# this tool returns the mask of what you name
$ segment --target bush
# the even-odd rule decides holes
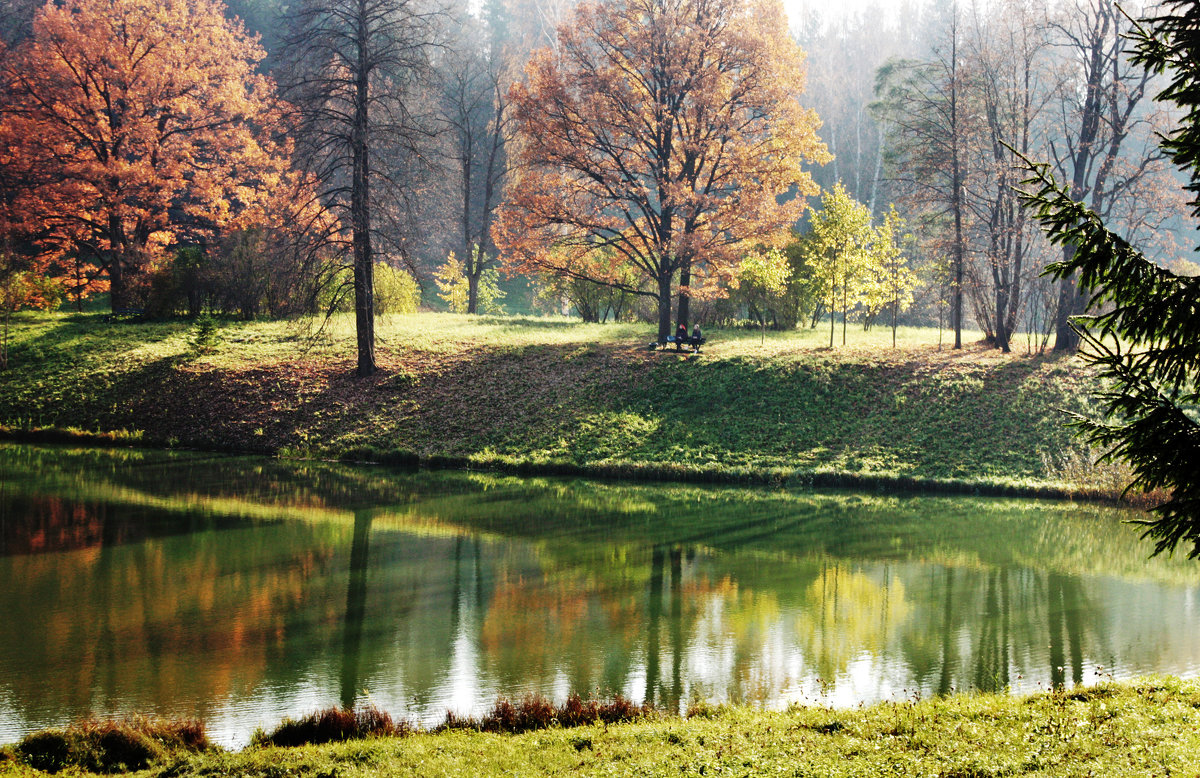
[[[374,268],[374,298],[376,315],[416,313],[420,303],[420,289],[414,278],[405,271],[384,263],[377,263]]]
[[[628,722],[650,715],[654,709],[648,705],[637,705],[619,695],[611,701],[582,700],[577,694],[573,694],[557,709],[544,696],[532,694],[515,703],[501,697],[485,716],[479,720],[448,713],[440,730],[467,729],[487,732],[520,733],[557,726],[564,727],[586,726],[597,723],[615,723]]]
[[[251,739],[253,745],[292,747],[374,737],[401,736],[412,732],[412,727],[406,722],[394,722],[390,715],[373,707],[359,709],[347,708],[330,708],[310,714],[298,720],[286,719],[272,732],[256,731]]]
[[[92,772],[110,773],[145,769],[158,762],[170,751],[183,750],[200,751],[211,747],[201,723],[196,721],[159,721],[143,718],[128,718],[120,720],[94,720],[73,724],[66,728],[53,728],[34,733],[23,739],[16,748],[17,756],[32,767],[47,772],[58,772],[73,766]]]

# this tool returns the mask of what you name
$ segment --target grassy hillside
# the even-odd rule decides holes
[[[645,349],[651,330],[641,325],[590,325],[563,319],[476,317],[429,313],[381,319],[378,376],[354,378],[351,321],[335,318],[319,336],[292,322],[222,323],[212,348],[195,349],[193,323],[105,323],[101,315],[21,315],[14,322],[10,365],[0,386],[0,424],[17,429],[48,428],[130,432],[148,443],[332,458],[448,462],[632,476],[865,483],[910,479],[1012,489],[1096,486],[1089,474],[1073,485],[1051,461],[1079,458],[1059,409],[1084,410],[1090,381],[1073,359],[1000,354],[977,345],[958,352],[938,347],[936,330],[902,331],[900,348],[890,348],[890,332],[850,330],[850,345],[827,349],[828,330],[775,333],[712,331],[702,354],[686,358]]]

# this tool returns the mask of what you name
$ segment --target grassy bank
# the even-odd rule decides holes
[[[1064,470],[1059,464],[1080,459],[1058,409],[1084,409],[1090,381],[1073,360],[1000,354],[977,345],[958,352],[939,347],[935,330],[902,331],[900,348],[890,348],[890,331],[851,332],[849,346],[827,349],[827,331],[769,333],[764,344],[756,331],[713,331],[702,355],[689,358],[647,351],[648,329],[641,325],[589,325],[567,320],[423,314],[384,318],[379,322],[381,372],[368,379],[353,378],[351,321],[337,318],[317,339],[296,323],[225,323],[208,349],[194,348],[195,328],[187,322],[107,324],[100,315],[26,315],[15,318],[10,366],[0,387],[0,422],[14,434],[33,429],[72,429],[153,444],[312,457],[469,466],[627,477],[960,489],[997,492],[1058,494],[1112,490],[1092,473]]]
[[[926,776],[1082,775],[1135,776],[1195,774],[1200,768],[1200,684],[1169,679],[1153,680],[1043,693],[1026,698],[997,695],[964,695],[849,710],[797,708],[780,713],[743,708],[702,709],[687,718],[654,717],[633,723],[550,728],[517,735],[458,730],[288,748],[258,746],[236,752],[175,750],[159,756],[142,774],[180,776],[225,775],[264,776],[457,775],[607,775],[630,776],[726,775],[849,776],[879,775]],[[7,760],[0,753],[0,775],[40,775],[17,757],[12,747]]]

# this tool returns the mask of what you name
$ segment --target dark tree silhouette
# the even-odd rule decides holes
[[[426,68],[429,51],[436,43],[437,22],[445,13],[435,0],[304,0],[291,15],[287,45],[290,57],[285,93],[297,108],[300,128],[298,148],[323,185],[322,199],[340,213],[349,233],[349,252],[352,258],[357,344],[357,372],[361,377],[375,373],[373,211],[381,189],[396,189],[396,183],[377,165],[380,147],[415,150],[428,131],[412,106]]]
[[[1073,324],[1082,341],[1082,357],[1098,367],[1106,388],[1098,395],[1107,418],[1100,420],[1079,417],[1074,422],[1088,441],[1107,449],[1105,458],[1127,460],[1136,475],[1130,488],[1161,489],[1169,493],[1169,500],[1155,508],[1156,518],[1146,520],[1146,535],[1156,540],[1155,553],[1174,550],[1180,542],[1191,543],[1190,558],[1200,557],[1200,278],[1179,276],[1149,261],[1143,254],[1105,226],[1102,218],[1055,182],[1048,166],[1028,163],[1034,192],[1023,197],[1052,241],[1073,251],[1064,251],[1064,260],[1048,267],[1058,280],[1077,274],[1079,288],[1090,294],[1089,307],[1111,302],[1111,310],[1097,315],[1075,317]],[[1192,213],[1200,217],[1200,64],[1200,4],[1192,0],[1167,0],[1162,14],[1134,25],[1135,61],[1152,73],[1167,74],[1171,82],[1157,97],[1178,105],[1185,114],[1180,126],[1163,139],[1162,151],[1189,176]]]

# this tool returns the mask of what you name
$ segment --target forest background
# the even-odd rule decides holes
[[[1070,280],[1055,285],[1040,274],[1064,249],[1051,247],[1018,205],[1013,188],[1020,178],[1011,150],[1050,163],[1057,178],[1151,258],[1181,275],[1195,274],[1181,180],[1156,150],[1157,136],[1176,120],[1155,101],[1153,77],[1126,62],[1124,35],[1142,8],[1119,8],[1106,0],[1042,3],[1004,1],[982,4],[912,3],[826,16],[806,5],[792,9],[791,32],[807,56],[807,84],[795,82],[796,99],[816,112],[831,161],[805,167],[822,192],[787,237],[769,236],[731,265],[697,262],[690,282],[681,277],[679,320],[788,329],[828,322],[831,347],[838,329],[900,324],[979,329],[989,346],[1033,352],[1076,348],[1066,317],[1082,310]],[[251,123],[260,133],[220,159],[226,172],[256,167],[252,183],[167,202],[171,225],[143,225],[139,253],[131,262],[106,260],[119,240],[81,238],[79,224],[53,225],[55,202],[43,202],[15,217],[28,193],[54,180],[53,153],[19,148],[10,129],[1,187],[8,207],[3,272],[6,310],[56,303],[82,310],[88,297],[109,292],[112,309],[161,316],[221,313],[248,319],[361,308],[350,291],[361,288],[365,249],[375,312],[414,310],[418,305],[464,312],[571,312],[589,321],[656,319],[655,289],[599,248],[590,256],[520,269],[540,271],[507,277],[493,226],[507,199],[517,198],[519,127],[511,100],[534,50],[561,46],[559,26],[572,23],[570,0],[489,0],[483,4],[366,3],[394,25],[377,69],[387,81],[372,85],[372,156],[372,223],[355,222],[350,169],[325,153],[339,134],[304,111],[305,87],[313,82],[297,57],[314,53],[310,14],[353,4],[328,3],[289,9],[275,0],[232,0],[223,12],[261,42],[233,34],[246,99],[263,101]],[[31,0],[3,0],[2,56],[7,63],[6,112],[22,115],[16,93],[37,91],[17,77],[39,5]],[[15,164],[23,154],[37,158],[36,166]]]

